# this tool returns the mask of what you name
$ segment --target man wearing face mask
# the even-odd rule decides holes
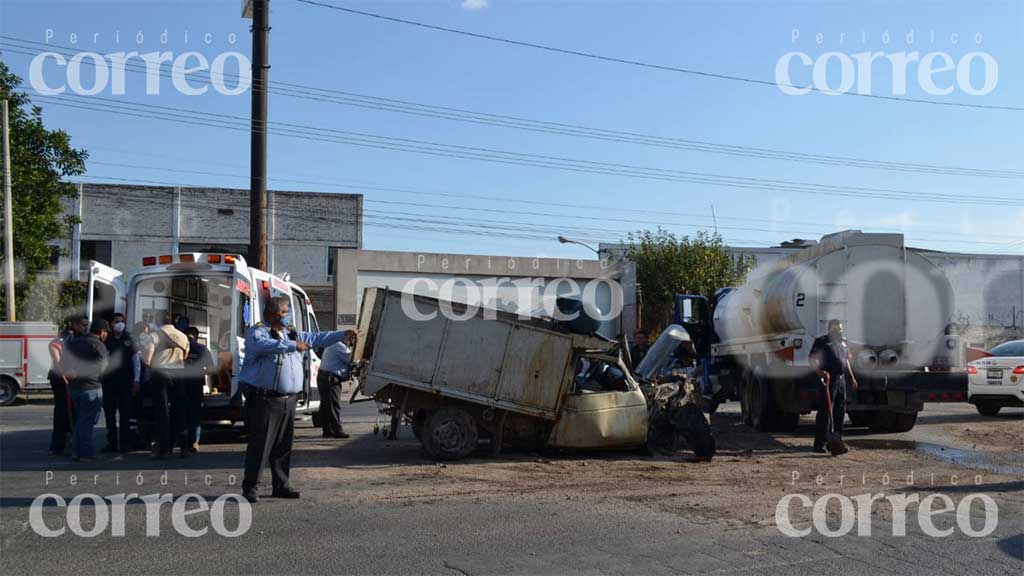
[[[111,332],[105,343],[108,353],[108,370],[103,379],[103,407],[107,432],[107,442],[103,452],[126,452],[132,447],[131,428],[132,396],[139,392],[141,366],[139,357],[130,334],[126,329],[125,316],[119,312],[112,317]]]
[[[252,504],[259,500],[256,488],[266,459],[272,472],[272,497],[295,499],[301,495],[289,485],[290,462],[297,395],[304,389],[304,355],[310,349],[330,346],[343,340],[348,333],[340,331],[317,333],[293,331],[290,320],[290,301],[288,297],[279,296],[268,299],[263,312],[264,324],[258,324],[248,329],[245,340],[245,354],[239,377],[245,397],[245,417],[248,436],[242,494]]]

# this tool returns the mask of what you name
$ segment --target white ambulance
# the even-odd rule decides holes
[[[89,317],[109,318],[115,312],[125,313],[129,331],[141,320],[153,326],[166,317],[187,319],[188,325],[199,329],[199,341],[208,346],[217,366],[217,372],[206,377],[202,419],[204,423],[233,423],[243,420],[242,399],[238,379],[239,369],[244,359],[244,340],[247,329],[261,321],[261,312],[267,299],[274,296],[290,297],[293,320],[298,331],[317,331],[318,327],[310,300],[301,288],[288,280],[247,266],[243,257],[235,254],[205,253],[182,253],[143,257],[141,267],[124,273],[94,261],[90,262],[87,296],[87,310]],[[305,352],[306,375],[304,389],[298,401],[298,413],[307,415],[315,413],[320,405],[315,383],[320,360],[314,351]]]

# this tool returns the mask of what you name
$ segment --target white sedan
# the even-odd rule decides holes
[[[1024,406],[1024,340],[1015,340],[998,345],[990,351],[990,356],[973,361],[968,364],[969,384],[969,402],[975,405],[980,415],[995,416],[1003,406]]]

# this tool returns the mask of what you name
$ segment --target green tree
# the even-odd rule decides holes
[[[710,300],[718,289],[742,283],[754,262],[753,258],[730,254],[718,233],[699,232],[693,237],[676,235],[659,227],[656,231],[643,230],[630,234],[626,258],[636,265],[638,282],[642,291],[643,313],[643,326],[650,329],[663,327],[671,321],[674,295],[681,292],[704,295]]]
[[[22,79],[10,71],[6,64],[0,59],[0,98],[8,101],[9,114],[13,220],[14,224],[14,254],[20,291],[17,304],[20,313],[27,304],[26,289],[31,290],[38,273],[51,268],[51,260],[58,250],[50,245],[51,241],[68,236],[71,225],[77,221],[74,217],[64,216],[62,200],[77,197],[75,184],[65,181],[66,177],[80,175],[85,172],[86,150],[72,148],[69,135],[62,130],[46,130],[42,118],[42,108],[32,103],[27,93],[20,90]]]

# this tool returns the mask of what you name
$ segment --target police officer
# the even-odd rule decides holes
[[[822,383],[827,386],[832,399],[832,415],[834,432],[841,437],[845,415],[846,391],[847,376],[852,389],[857,390],[858,384],[849,362],[850,355],[844,333],[844,327],[841,320],[833,319],[828,322],[828,334],[815,339],[810,352],[811,365],[815,370]],[[822,393],[816,416],[813,452],[824,454],[829,420],[828,405],[826,395]]]
[[[299,498],[300,494],[289,486],[290,461],[297,394],[303,390],[304,368],[304,353],[312,348],[328,347],[344,339],[346,333],[341,331],[320,333],[296,332],[290,328],[290,298],[278,296],[267,300],[263,313],[264,324],[258,324],[247,331],[245,342],[245,357],[239,376],[245,396],[246,422],[248,436],[242,494],[251,504],[258,501],[257,488],[264,460],[268,460],[272,476],[272,496],[283,498]]]

